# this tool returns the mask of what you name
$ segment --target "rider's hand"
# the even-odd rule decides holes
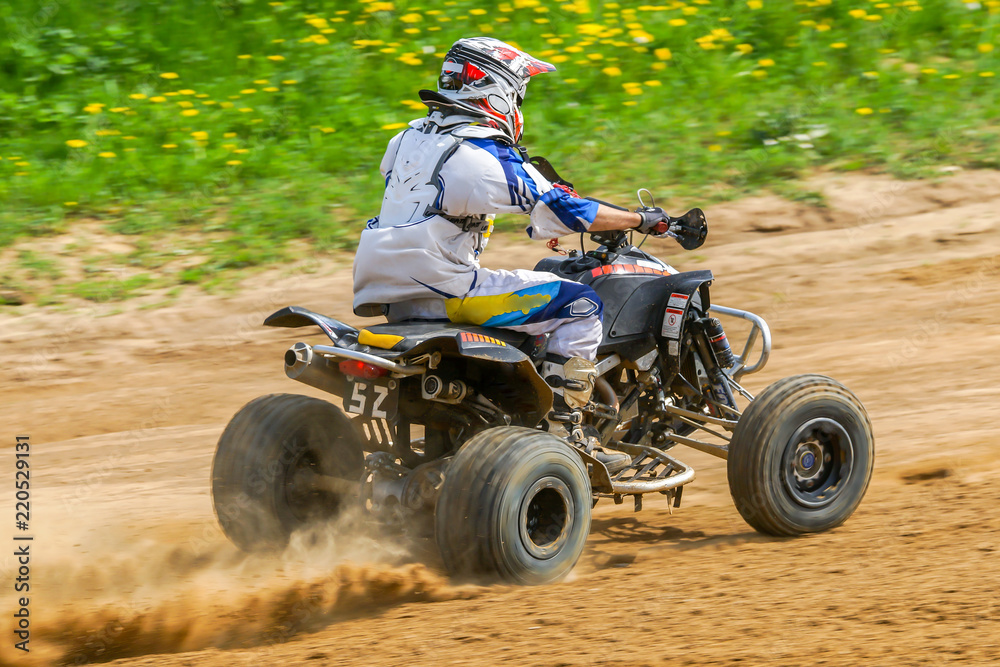
[[[636,210],[641,218],[641,222],[637,229],[639,231],[646,234],[659,235],[666,233],[668,230],[670,218],[661,208],[655,207],[643,207]]]

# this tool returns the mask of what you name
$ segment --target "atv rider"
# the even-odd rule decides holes
[[[458,39],[445,56],[436,91],[420,90],[420,98],[429,108],[428,116],[409,122],[409,127],[392,138],[379,167],[386,184],[380,214],[368,222],[361,236],[354,263],[354,311],[359,315],[385,314],[390,322],[415,319],[446,319],[456,323],[506,328],[535,335],[550,334],[542,373],[567,404],[556,408],[575,410],[589,402],[596,373],[593,361],[602,338],[602,303],[592,288],[545,272],[481,269],[478,258],[488,242],[495,213],[517,213],[531,215],[526,234],[533,239],[553,239],[573,233],[619,230],[661,231],[667,217],[660,208],[631,212],[581,198],[567,186],[550,182],[527,160],[519,144],[523,130],[522,104],[529,78],[556,68],[498,40],[486,37]]]

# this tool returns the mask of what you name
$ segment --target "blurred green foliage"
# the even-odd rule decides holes
[[[445,2],[196,0],[20,0],[0,7],[0,247],[22,236],[62,232],[78,217],[104,218],[111,230],[179,243],[187,231],[219,233],[212,244],[196,246],[203,263],[178,273],[180,282],[197,282],[218,271],[281,260],[287,241],[304,238],[319,250],[352,246],[363,221],[378,211],[382,184],[376,169],[386,142],[403,123],[422,114],[416,90],[433,86],[443,53],[456,38],[480,34],[496,36],[557,64],[558,71],[533,80],[525,106],[527,148],[548,157],[579,191],[630,203],[635,187],[646,186],[676,210],[777,184],[785,196],[797,196],[789,182],[810,168],[884,168],[910,177],[934,165],[998,166],[997,29],[1000,3],[935,0],[888,2],[821,0],[682,1],[653,5],[631,3],[450,0]]]

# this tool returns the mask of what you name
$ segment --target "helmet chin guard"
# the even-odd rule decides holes
[[[519,141],[523,132],[523,118],[520,109],[529,79],[534,75],[555,70],[555,66],[537,59],[501,41],[487,37],[463,38],[454,43],[446,55],[438,81],[438,91],[420,91],[421,99],[432,109],[438,109],[445,113],[457,113],[473,117],[490,126],[500,130],[515,144]]]

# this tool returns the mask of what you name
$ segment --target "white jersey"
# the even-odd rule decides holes
[[[526,230],[531,238],[546,239],[587,231],[596,216],[598,203],[580,198],[569,189],[551,184],[510,145],[501,140],[501,132],[484,127],[465,124],[443,129],[430,118],[411,121],[410,127],[392,138],[379,168],[387,184],[379,216],[369,221],[362,233],[354,263],[354,309],[362,314],[368,307],[423,299],[462,297],[476,287],[480,268],[478,256],[485,247],[492,225],[485,232],[465,231],[439,212],[453,218],[484,217],[490,220],[498,213],[530,214],[530,223]]]

